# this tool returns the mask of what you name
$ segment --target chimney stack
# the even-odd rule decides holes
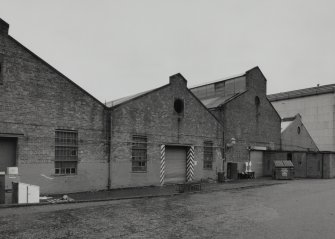
[[[172,84],[176,83],[181,82],[186,85],[187,85],[187,80],[179,73],[176,74],[171,76],[170,77],[170,84]]]
[[[9,25],[9,24],[0,18],[0,34],[3,35],[8,35]]]

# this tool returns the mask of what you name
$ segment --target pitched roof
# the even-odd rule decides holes
[[[288,117],[282,118],[281,123],[281,133],[283,133],[292,123],[293,122],[294,122],[297,117],[300,117],[301,118],[300,114],[298,114],[292,117]]]
[[[40,62],[47,66],[48,67],[64,79],[73,85],[77,88],[100,105],[104,107],[105,108],[106,106],[96,98],[81,87],[62,73],[48,63],[36,54],[30,50],[17,40],[16,39],[9,35],[8,34],[8,39],[12,40],[15,43],[19,46],[21,47],[30,54],[31,54],[31,56],[35,58]]]
[[[114,100],[107,102],[106,105],[108,107],[113,107],[118,105],[135,98],[141,96],[154,90],[154,89],[150,90],[149,90],[142,92],[132,95],[124,97]]]
[[[303,97],[317,95],[330,93],[334,93],[335,91],[335,84],[328,84],[330,85],[326,85],[308,88],[291,91],[278,93],[274,94],[267,95],[267,97],[271,102],[276,101],[287,99],[290,99]]]
[[[210,85],[216,83],[227,81],[233,79],[241,77],[246,75],[246,73],[241,73],[243,74],[238,74],[230,77],[226,77],[213,81],[208,82],[195,85],[190,87],[189,89],[191,90],[196,88],[201,87],[208,85]]]
[[[201,101],[208,109],[215,108],[221,106],[238,97],[247,91],[242,91],[244,92],[240,92],[233,95],[223,96],[218,96],[213,98],[205,99],[201,100]]]

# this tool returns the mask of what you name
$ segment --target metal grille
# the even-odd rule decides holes
[[[213,142],[211,141],[205,141],[204,144],[204,168],[207,169],[212,169],[213,155]]]
[[[76,174],[77,170],[77,162],[55,162],[55,174],[62,175],[68,174],[66,175],[72,174]]]
[[[145,136],[135,135],[133,136],[132,145],[132,171],[135,172],[146,172],[147,168],[147,137]]]
[[[55,174],[76,174],[77,172],[78,150],[78,135],[77,131],[60,130],[56,130],[55,135]]]

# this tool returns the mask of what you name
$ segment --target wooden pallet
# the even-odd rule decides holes
[[[182,193],[184,192],[201,191],[201,182],[188,182],[186,183],[178,184],[178,192]]]

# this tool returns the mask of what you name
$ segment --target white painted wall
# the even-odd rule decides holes
[[[334,126],[335,100],[334,98],[335,96],[332,92],[328,94],[324,94],[291,99],[276,101],[272,102],[273,105],[278,112],[282,118],[287,117],[292,117],[298,113],[302,116],[302,120],[305,126],[317,145],[321,151],[335,151],[335,141]]]

